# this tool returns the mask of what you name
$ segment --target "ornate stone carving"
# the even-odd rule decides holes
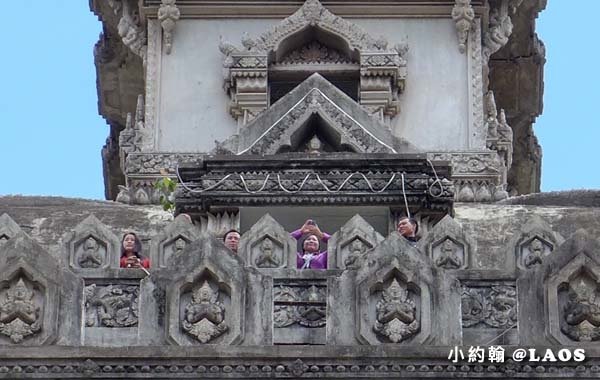
[[[67,233],[63,238],[65,246],[65,250],[68,255],[68,261],[72,269],[79,271],[79,270],[90,271],[107,268],[111,266],[117,268],[120,254],[120,240],[100,221],[94,215],[90,215],[75,227],[73,231]]]
[[[385,239],[367,222],[359,215],[357,214],[342,226],[330,239],[328,243],[329,261],[330,268],[349,269],[358,269],[367,264],[368,261],[367,252]]]
[[[453,168],[452,177],[455,187],[455,200],[463,202],[490,202],[507,198],[508,194],[505,189],[506,185],[506,168],[503,161],[497,152],[479,152],[439,153],[429,153],[428,156],[432,161],[450,161]]]
[[[146,128],[144,121],[144,100],[143,95],[139,94],[137,100],[137,104],[135,114],[135,118],[132,120],[131,114],[127,113],[126,126],[119,136],[120,158],[121,167],[122,171],[127,174],[130,169],[128,159],[129,154],[136,152],[145,152],[153,150],[153,140],[151,128]]]
[[[419,330],[419,322],[416,317],[416,307],[414,303],[410,298],[405,284],[401,285],[394,277],[387,288],[383,290],[379,301],[376,306],[376,321],[373,330],[380,336],[393,343],[399,343],[415,335]]]
[[[163,38],[165,46],[165,50],[166,54],[170,54],[172,47],[173,31],[175,27],[177,21],[180,17],[180,12],[176,4],[175,5],[176,0],[161,0],[161,4],[158,10],[157,16],[163,30]]]
[[[34,298],[34,286],[23,276],[14,279],[9,283],[8,287],[0,290],[0,333],[10,338],[13,343],[20,343],[26,338],[39,332],[42,326],[41,308],[36,302]]]
[[[600,340],[600,293],[597,280],[583,269],[579,275],[570,281],[566,295],[566,303],[562,312],[562,317],[565,323],[561,324],[561,331],[573,340],[581,342],[588,342]]]
[[[513,144],[513,136],[511,127],[507,123],[505,113],[503,108],[498,115],[494,94],[489,90],[485,97],[486,114],[487,134],[486,144],[488,148],[497,151],[501,157],[502,157],[507,171],[509,170],[512,164]]]
[[[282,59],[278,64],[285,65],[319,64],[359,64],[352,61],[342,53],[330,47],[323,45],[317,41],[312,41],[298,49],[294,50],[284,57]]]
[[[462,54],[466,52],[467,44],[469,37],[469,32],[471,31],[473,22],[475,18],[475,13],[471,5],[470,0],[455,0],[455,4],[452,10],[451,16],[456,25],[459,43],[459,50]]]
[[[182,322],[182,327],[185,332],[189,334],[202,343],[207,343],[227,331],[228,327],[224,320],[225,308],[218,300],[219,296],[219,291],[212,288],[207,281],[204,281],[200,287],[199,283],[193,290],[191,299],[185,308],[185,316]]]
[[[297,324],[303,327],[312,328],[324,327],[326,324],[326,306],[327,290],[326,286],[312,284],[305,287],[279,285],[274,288],[274,309],[273,322],[275,328],[282,328]]]
[[[508,256],[516,259],[516,266],[523,270],[527,270],[542,264],[548,257],[564,240],[561,235],[553,231],[551,226],[546,221],[539,217],[535,216],[527,220],[521,229],[521,234],[517,234],[513,240],[509,244],[510,249],[514,249],[516,252],[507,251]],[[515,266],[511,264],[510,267]]]
[[[463,291],[461,299],[462,307],[462,322],[463,328],[478,327],[486,327],[507,329],[515,326],[517,322],[517,294],[515,286],[503,285],[496,285],[489,287],[463,287]]]
[[[464,261],[464,248],[459,244],[450,238],[446,238],[445,240],[433,248],[434,256],[434,262],[436,266],[446,269],[458,269],[463,267]]]
[[[238,253],[245,257],[247,265],[262,269],[279,268],[295,268],[296,242],[282,226],[267,213],[258,221],[241,237],[239,246],[240,246]]]
[[[100,246],[97,241],[94,237],[90,236],[80,247],[77,254],[77,262],[81,268],[98,268],[102,266],[106,257],[106,250],[101,250]]]
[[[486,63],[488,62],[492,54],[493,54],[505,45],[508,41],[513,29],[513,26],[511,18],[509,14],[509,0],[502,0],[499,7],[491,9],[489,17],[489,29],[484,33],[483,42],[483,56]],[[513,14],[515,9],[517,8],[513,7]]]
[[[123,44],[129,48],[132,52],[142,58],[145,63],[147,53],[146,48],[147,39],[145,30],[140,24],[140,20],[139,13],[134,2],[127,0],[109,2],[117,14],[122,11],[120,19],[117,26],[118,33],[122,40]]]
[[[406,44],[401,45],[397,48],[388,49],[388,43],[381,37],[376,39],[370,36],[360,27],[332,14],[317,0],[307,0],[299,10],[256,39],[244,34],[242,41],[243,48],[239,48],[228,42],[221,40],[219,47],[224,56],[223,64],[224,68],[225,88],[231,99],[230,113],[242,124],[246,124],[267,107],[267,75],[268,69],[267,56],[274,53],[276,63],[291,64],[312,64],[311,70],[317,72],[319,63],[345,63],[353,56],[360,57],[360,66],[356,65],[361,75],[361,104],[369,109],[372,113],[378,112],[382,118],[396,115],[399,111],[398,95],[403,89],[406,76]],[[293,34],[301,33],[310,28],[315,28],[343,41],[343,49],[348,50],[342,54],[330,48],[325,50],[315,41],[309,42],[308,48],[301,48],[286,57],[278,57],[278,50]],[[243,86],[251,86],[253,91],[244,91]]]
[[[270,157],[254,157],[250,166],[249,161],[230,156],[207,157],[202,166],[181,168],[181,177],[186,186],[176,190],[177,212],[192,213],[203,213],[213,209],[239,207],[244,205],[285,204],[347,204],[397,204],[404,201],[404,194],[409,205],[416,204],[443,212],[454,197],[452,183],[445,179],[447,175],[443,166],[436,166],[437,180],[426,161],[414,161],[394,156],[379,156],[377,161],[358,155],[337,155],[319,156],[318,167],[314,158]],[[353,171],[347,171],[349,159],[353,161]],[[275,166],[277,171],[272,171]]]
[[[138,312],[139,286],[135,285],[106,285],[92,284],[85,287],[84,291],[85,297],[85,323],[86,327],[103,327],[116,328],[133,327],[138,325]]]
[[[167,267],[169,262],[174,256],[182,254],[188,245],[199,237],[200,233],[199,229],[192,224],[187,215],[179,215],[159,234],[153,237],[151,244],[151,258],[153,263],[162,268]]]
[[[283,259],[282,255],[276,255],[274,252],[274,245],[273,241],[269,237],[265,237],[260,244],[260,252],[255,260],[256,267],[261,268],[275,268],[281,266]]]
[[[484,94],[484,67],[482,54],[481,29],[481,23],[478,19],[473,23],[470,38],[471,49],[469,60],[469,72],[471,77],[469,97],[471,105],[469,123],[471,126],[473,137],[478,137],[472,146],[481,146],[485,137],[484,108],[483,100]],[[486,83],[487,81],[487,71],[486,73]]]

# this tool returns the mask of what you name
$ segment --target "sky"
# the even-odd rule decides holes
[[[101,31],[101,23],[91,11],[87,0],[18,0],[3,4],[4,17],[0,29],[3,38],[0,63],[0,160],[2,167],[0,194],[47,195],[94,199],[104,199],[101,150],[110,129],[98,113],[96,75],[93,58],[93,48]],[[600,190],[600,173],[598,156],[600,136],[600,83],[596,68],[600,59],[598,23],[597,16],[600,12],[600,0],[549,0],[546,8],[537,19],[537,33],[545,43],[547,55],[544,77],[544,111],[533,126],[543,149],[542,178],[542,192],[586,188]]]

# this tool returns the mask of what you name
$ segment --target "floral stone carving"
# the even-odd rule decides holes
[[[388,287],[382,291],[382,295],[376,306],[377,318],[373,329],[377,334],[393,343],[399,343],[416,334],[419,330],[420,324],[416,317],[416,307],[414,301],[410,299],[407,289],[403,286],[394,278]]]
[[[517,324],[517,294],[515,286],[501,285],[488,287],[464,287],[461,299],[462,309],[462,322],[463,328],[476,327],[511,328]]]
[[[139,286],[135,285],[123,285],[125,284],[103,286],[96,284],[92,284],[85,287],[84,291],[85,297],[85,314],[86,318],[85,323],[87,327],[99,327],[120,328],[137,326],[138,322],[138,310]]]
[[[219,291],[212,288],[206,280],[202,285],[195,288],[192,292],[192,297],[185,309],[185,314],[182,323],[182,329],[202,343],[207,343],[227,331],[228,327],[224,320],[225,308],[218,300],[219,295]]]
[[[26,285],[26,280],[21,276],[17,281],[12,283],[7,289],[4,289],[0,296],[0,333],[7,336],[15,343],[21,343],[23,339],[40,331],[41,327],[40,308],[34,301],[34,290]]]
[[[326,324],[326,304],[327,290],[326,286],[312,284],[305,287],[278,285],[274,290],[274,313],[273,320],[275,328],[282,328],[297,324],[304,327],[313,328],[324,327]]]

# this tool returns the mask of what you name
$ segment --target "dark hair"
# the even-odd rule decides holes
[[[121,242],[121,257],[125,256],[126,251],[123,245],[123,240],[124,242],[126,235],[130,235],[134,236],[135,240],[134,249],[133,248],[134,253],[137,257],[141,259],[142,257],[141,253],[142,251],[142,245],[140,240],[137,235],[133,232],[126,232],[123,236]]]
[[[407,221],[414,226],[415,232],[414,230],[415,235],[418,233],[419,227],[417,220],[411,217],[406,216],[402,216],[398,221],[398,223],[403,220],[405,219],[409,220]]]
[[[228,235],[229,234],[234,232],[239,234],[240,235],[241,235],[239,231],[235,229],[230,229],[230,230],[226,232],[223,236],[223,241],[225,242],[226,239]]]

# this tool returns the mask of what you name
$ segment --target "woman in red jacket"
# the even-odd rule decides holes
[[[146,258],[141,255],[142,247],[141,242],[135,233],[131,232],[127,232],[123,237],[122,242],[121,249],[120,268],[150,268],[150,260]]]

